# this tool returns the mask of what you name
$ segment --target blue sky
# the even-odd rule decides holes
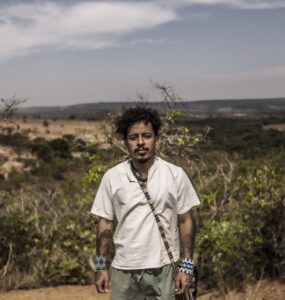
[[[285,0],[197,0],[101,1],[48,1],[44,0],[30,1],[0,1],[0,97],[18,96],[28,98],[26,105],[64,105],[89,102],[108,101],[136,100],[138,92],[154,100],[158,98],[151,86],[150,79],[158,82],[171,84],[183,99],[190,100],[240,98],[257,98],[285,97]]]

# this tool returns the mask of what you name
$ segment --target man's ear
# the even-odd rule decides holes
[[[156,136],[155,138],[156,146],[159,145],[160,141],[160,140],[159,136]]]
[[[128,146],[126,138],[123,139],[124,145],[128,151]]]

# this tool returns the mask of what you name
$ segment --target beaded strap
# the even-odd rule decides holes
[[[136,178],[138,181],[139,182],[144,182],[144,184],[147,180],[147,177],[145,178],[140,175],[139,172],[135,167],[132,161],[130,163],[131,169],[133,173],[133,174]]]
[[[166,238],[165,232],[162,224],[160,220],[158,215],[156,214],[154,205],[154,201],[152,201],[148,192],[146,183],[144,182],[138,181],[147,200],[150,206],[151,210],[154,215],[156,221],[158,225],[159,230],[162,238],[168,255],[171,262],[172,266],[176,268],[176,267],[172,252],[171,251],[170,246]]]
[[[171,251],[170,246],[166,238],[165,232],[162,224],[160,220],[158,215],[156,214],[154,205],[154,201],[152,201],[147,189],[147,185],[146,182],[142,182],[138,180],[138,184],[139,183],[144,194],[150,206],[152,212],[158,225],[159,230],[166,249],[168,255],[171,263],[173,272],[174,278],[176,278],[180,270],[178,268],[175,263],[172,252]],[[189,294],[187,293],[175,296],[175,299],[188,300],[194,300],[194,298],[191,292]]]
[[[145,181],[141,181],[135,176],[133,168],[131,168],[133,173],[137,180],[145,196],[157,223],[162,239],[164,244],[171,263],[173,272],[174,278],[176,278],[180,270],[178,268],[175,263],[172,252],[171,251],[170,246],[166,238],[165,232],[162,224],[159,218],[158,213],[157,215],[155,209],[154,205],[154,201],[151,198],[148,192],[147,186],[147,182]],[[177,295],[176,294],[175,299],[188,300],[192,300],[196,299],[195,293],[196,287],[195,288],[195,283],[193,280],[194,288],[194,293],[191,292],[183,294]],[[195,280],[194,276],[193,279]]]

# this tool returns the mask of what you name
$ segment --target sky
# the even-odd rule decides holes
[[[177,94],[187,101],[214,99],[265,98],[285,97],[285,0],[178,0],[120,1],[36,0],[0,0],[0,98],[9,98],[14,95],[27,99],[25,106],[48,106],[111,101],[136,101],[139,94],[151,100],[159,100],[159,95],[152,85],[152,81],[173,86]]]

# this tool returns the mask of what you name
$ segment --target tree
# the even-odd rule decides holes
[[[19,98],[15,95],[9,98],[2,98],[1,101],[1,105],[2,109],[0,111],[1,119],[0,124],[0,128],[6,123],[12,122],[12,120],[16,111],[18,106],[21,104],[26,102],[28,100],[25,98]]]

